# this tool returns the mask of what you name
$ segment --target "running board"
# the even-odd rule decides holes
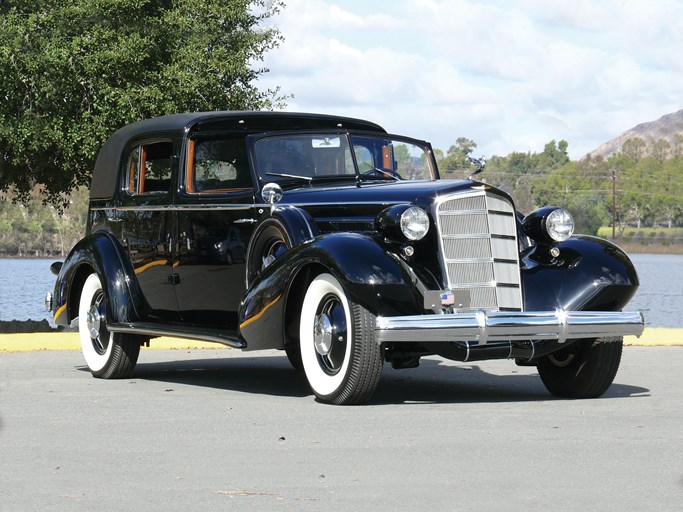
[[[222,344],[234,348],[242,349],[246,348],[246,343],[236,335],[227,335],[218,330],[194,327],[189,331],[180,327],[176,328],[168,325],[160,326],[154,324],[137,322],[135,323],[126,323],[108,324],[107,328],[110,332],[127,333],[132,333],[156,337],[165,336],[183,338]]]

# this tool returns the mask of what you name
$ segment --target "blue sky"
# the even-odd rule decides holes
[[[265,64],[271,71],[260,80],[261,88],[280,86],[284,93],[294,94],[286,110],[329,113],[371,119],[390,131],[429,140],[434,146],[445,150],[461,135],[477,142],[476,156],[506,155],[512,151],[541,151],[548,140],[568,140],[570,156],[575,159],[635,125],[683,108],[683,0],[530,0],[508,1],[442,0],[285,0],[286,7],[273,21],[286,39],[281,47],[268,53]]]

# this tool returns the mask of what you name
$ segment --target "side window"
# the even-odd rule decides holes
[[[186,178],[186,188],[189,193],[212,193],[227,192],[248,189],[253,187],[247,157],[244,139],[216,140],[208,140],[202,141],[190,140],[188,144],[188,166]]]
[[[170,190],[172,168],[173,144],[169,142],[159,142],[155,143],[145,144],[134,147],[129,156],[127,167],[128,172],[127,189],[132,194],[154,194],[165,193]]]

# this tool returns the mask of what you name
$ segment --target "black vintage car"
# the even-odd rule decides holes
[[[50,305],[57,325],[78,324],[86,364],[94,376],[112,379],[131,375],[142,345],[155,336],[170,335],[217,342],[245,350],[283,349],[295,368],[303,370],[318,400],[342,405],[368,401],[378,383],[385,361],[397,368],[417,367],[422,356],[435,354],[458,361],[508,358],[524,365],[535,365],[549,392],[562,397],[598,397],[612,384],[620,362],[623,336],[643,332],[642,314],[621,311],[637,289],[638,279],[631,261],[617,246],[598,238],[573,235],[573,217],[561,208],[543,208],[523,217],[505,192],[475,180],[441,180],[431,147],[427,142],[387,134],[381,127],[368,121],[325,115],[259,112],[213,112],[172,115],[138,122],[118,130],[104,143],[94,168],[86,234],[62,264],[53,266],[58,277]]]

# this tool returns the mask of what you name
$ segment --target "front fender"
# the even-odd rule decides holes
[[[547,246],[540,245],[532,247],[523,254],[522,263],[522,281],[525,309],[529,311],[552,311],[558,309],[577,311],[620,311],[636,293],[639,283],[635,267],[628,257],[620,248],[606,240],[587,236],[577,236],[556,245],[560,250],[560,255],[556,258],[551,257]]]
[[[240,333],[248,348],[282,348],[285,338],[285,315],[300,315],[298,310],[287,310],[290,296],[297,296],[301,300],[310,281],[317,273],[328,272],[337,278],[351,300],[361,305],[377,316],[392,316],[424,313],[423,299],[409,273],[404,267],[397,256],[389,252],[378,239],[367,235],[354,233],[335,233],[319,236],[309,242],[293,248],[267,268],[252,284],[246,293],[239,310]]]
[[[133,322],[140,320],[144,307],[141,300],[142,295],[133,269],[121,246],[113,236],[106,232],[97,232],[85,237],[76,244],[67,257],[60,271],[55,285],[54,320],[57,325],[68,325],[77,317],[82,286],[89,274],[95,272],[101,281],[107,304],[107,319],[108,323]]]

